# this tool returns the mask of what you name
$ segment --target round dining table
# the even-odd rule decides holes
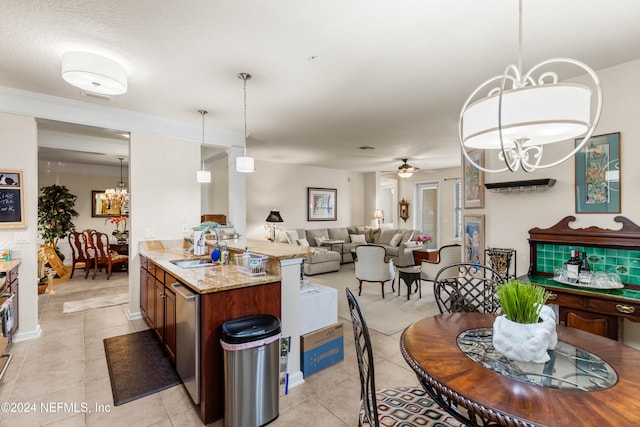
[[[603,389],[593,390],[567,389],[562,386],[546,387],[517,379],[496,370],[487,368],[464,353],[460,347],[461,338],[473,331],[491,331],[495,315],[482,313],[453,313],[433,316],[416,322],[406,328],[401,335],[400,348],[405,360],[415,372],[426,391],[442,406],[453,413],[457,412],[471,425],[538,426],[599,426],[640,426],[640,351],[617,341],[564,326],[557,326],[559,344],[565,344],[576,350],[572,359],[578,359],[585,353],[597,360],[604,361],[615,379]]]

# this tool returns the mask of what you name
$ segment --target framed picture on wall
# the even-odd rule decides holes
[[[485,220],[484,215],[464,215],[464,240],[465,250],[464,261],[470,263],[482,265],[484,261],[485,233]]]
[[[0,170],[0,228],[21,228],[26,227],[26,220],[24,212],[24,193],[23,172],[20,170]]]
[[[586,144],[575,156],[575,197],[576,213],[621,213],[621,169],[620,146],[620,132],[592,137]],[[574,142],[578,145],[583,139],[578,139]]]
[[[316,188],[308,187],[308,221],[337,221],[337,189],[321,188]]]
[[[463,170],[464,200],[464,209],[480,208],[484,208],[484,173],[467,161],[466,157],[463,156],[463,161],[464,165]],[[484,167],[484,150],[474,149],[467,152],[470,158],[477,164],[482,167]]]

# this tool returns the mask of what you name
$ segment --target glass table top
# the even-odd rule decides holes
[[[545,363],[535,363],[517,362],[507,358],[495,350],[492,343],[493,328],[478,328],[462,332],[457,338],[457,344],[462,352],[477,363],[500,374],[519,381],[544,387],[560,389],[590,391],[603,390],[615,385],[618,379],[616,372],[608,363],[587,351],[574,346],[565,342],[559,341],[555,349],[548,351],[551,360]]]

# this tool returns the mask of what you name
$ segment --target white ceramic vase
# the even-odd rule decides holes
[[[514,322],[508,319],[504,315],[496,317],[493,327],[493,345],[496,350],[508,358],[516,361],[525,362],[544,363],[550,359],[547,350],[555,348],[557,344],[556,319],[555,313],[549,306],[545,305],[540,309],[540,322],[533,324],[524,324]]]

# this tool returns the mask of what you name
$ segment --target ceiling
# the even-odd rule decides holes
[[[243,87],[238,72],[250,72],[254,78],[247,82],[247,123],[249,155],[267,161],[311,165],[358,171],[395,170],[406,157],[410,164],[427,170],[459,165],[457,126],[459,111],[471,91],[488,78],[502,73],[506,65],[518,61],[518,4],[517,0],[337,0],[310,1],[290,0],[182,0],[82,0],[3,0],[0,33],[0,86],[56,96],[198,124],[202,121],[197,109],[208,109],[207,125],[243,132]],[[640,58],[640,3],[636,0],[523,0],[523,53],[525,70],[541,60],[556,57],[570,57],[584,62],[596,70]],[[110,101],[85,96],[60,78],[62,54],[75,49],[105,55],[121,63],[129,73],[129,92]],[[374,150],[360,150],[360,146],[371,146]]]

